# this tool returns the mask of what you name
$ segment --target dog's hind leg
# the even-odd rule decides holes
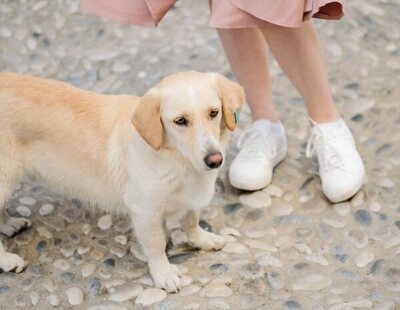
[[[4,148],[0,150],[0,232],[10,237],[14,235],[24,228],[28,227],[32,224],[29,220],[22,218],[17,218],[9,217],[5,208],[5,204],[11,195],[14,184],[22,172],[22,164],[15,157],[11,156],[12,148]],[[7,271],[15,270],[17,273],[22,271],[26,265],[23,259],[14,254],[6,252],[6,251],[0,240],[0,269]],[[5,146],[0,144],[0,148]],[[10,147],[10,143],[6,146]],[[8,154],[4,154],[7,150]]]

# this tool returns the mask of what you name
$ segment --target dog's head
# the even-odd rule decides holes
[[[215,73],[183,72],[167,77],[143,96],[137,106],[132,117],[132,122],[140,136],[155,150],[165,148],[177,150],[182,156],[191,162],[197,170],[207,170],[219,167],[224,159],[223,146],[227,130],[232,131],[236,128],[237,115],[244,101],[244,90],[236,83],[231,81],[219,74]]]

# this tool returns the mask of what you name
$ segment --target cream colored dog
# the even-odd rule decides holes
[[[76,88],[61,82],[10,73],[0,73],[0,207],[4,213],[0,220],[0,232],[11,236],[31,224],[26,218],[8,218],[4,205],[11,193],[15,182],[25,173],[40,175],[50,187],[65,195],[78,198],[98,206],[104,210],[126,212],[131,216],[133,227],[149,266],[155,285],[170,292],[177,291],[181,286],[179,273],[176,267],[169,262],[165,252],[166,238],[163,227],[166,219],[169,215],[181,217],[183,230],[187,233],[189,242],[198,248],[206,250],[220,249],[224,244],[224,238],[199,228],[199,211],[212,200],[218,168],[222,163],[229,130],[234,130],[236,123],[235,112],[240,109],[244,100],[243,90],[239,85],[215,73],[182,72],[165,78],[142,97],[117,95],[102,95]],[[21,272],[26,264],[19,256],[6,252],[0,241],[0,269]]]

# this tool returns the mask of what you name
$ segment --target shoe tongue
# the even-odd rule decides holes
[[[251,127],[255,129],[261,130],[261,131],[265,132],[271,130],[271,121],[262,119],[254,122]]]

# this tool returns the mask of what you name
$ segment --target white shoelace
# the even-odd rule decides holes
[[[321,156],[322,162],[319,163],[320,167],[327,171],[338,168],[344,170],[345,167],[344,160],[337,150],[338,149],[337,140],[333,137],[328,138],[320,131],[313,131],[308,141],[306,148],[306,156],[311,157],[317,153]]]
[[[242,133],[238,140],[237,145],[238,149],[242,149],[246,148],[246,152],[242,152],[244,159],[248,158],[253,160],[258,159],[262,159],[266,156],[270,159],[276,157],[277,153],[275,144],[271,135],[271,131],[262,130],[258,128],[249,128]]]

